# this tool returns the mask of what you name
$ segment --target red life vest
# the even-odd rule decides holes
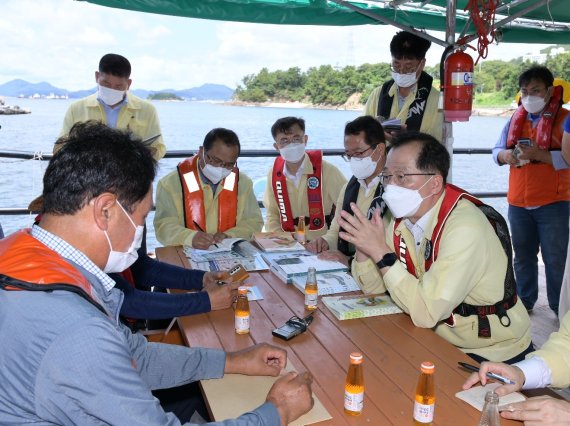
[[[0,240],[0,288],[7,290],[49,291],[54,290],[66,290],[76,293],[90,302],[103,312],[106,313],[105,309],[94,299],[91,284],[84,276],[59,254],[52,250],[30,235],[30,229],[16,232],[4,239]]]
[[[493,305],[481,306],[471,305],[463,302],[453,310],[452,315],[444,321],[450,327],[455,326],[454,312],[464,317],[477,314],[478,318],[478,337],[491,337],[491,330],[487,316],[495,314],[499,316],[501,324],[507,328],[510,324],[510,319],[506,311],[516,305],[517,301],[516,286],[512,264],[512,249],[507,225],[503,217],[491,207],[485,204],[475,197],[458,187],[451,184],[446,184],[445,193],[431,238],[427,243],[426,248],[424,270],[428,271],[437,258],[441,236],[446,222],[452,212],[462,198],[468,200],[480,208],[490,222],[500,241],[507,256],[507,270],[504,282],[504,296],[502,300]],[[395,220],[394,227],[393,241],[395,249],[400,261],[405,265],[409,273],[418,278],[418,275],[406,245],[402,238],[395,231],[401,222],[401,218]]]
[[[521,167],[510,166],[509,179],[509,186],[507,200],[509,204],[519,207],[530,207],[541,206],[556,202],[570,200],[570,170],[555,170],[551,164],[533,161]],[[507,139],[507,149],[512,149],[522,137],[530,139],[541,149],[552,150],[560,150],[563,133],[563,124],[570,112],[561,107],[562,87],[556,86],[550,101],[543,112],[536,127],[532,129],[531,124],[527,117],[527,113],[521,105],[511,119]]]
[[[325,218],[322,194],[322,151],[318,150],[307,150],[306,153],[309,157],[313,168],[313,172],[307,176],[307,190],[309,213],[309,230],[321,230],[325,225]],[[274,162],[272,178],[272,185],[274,196],[277,202],[282,230],[286,232],[295,232],[295,225],[289,197],[287,189],[287,179],[283,171],[285,160],[279,155]]]
[[[183,191],[183,202],[185,222],[185,227],[191,229],[198,231],[194,223],[195,222],[199,225],[202,230],[207,231],[206,219],[203,196],[203,192],[198,170],[198,156],[194,155],[178,164],[178,171]],[[239,169],[235,166],[230,175],[220,182],[222,189],[218,196],[218,217],[217,232],[223,232],[236,226],[238,197]]]

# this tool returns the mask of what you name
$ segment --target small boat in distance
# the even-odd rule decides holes
[[[5,103],[5,99],[2,97],[0,97],[0,115],[7,115],[26,114],[30,114],[31,110],[28,108],[22,108],[18,106],[6,106]]]

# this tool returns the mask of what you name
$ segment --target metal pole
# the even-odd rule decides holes
[[[446,19],[446,45],[451,46],[455,44],[456,13],[456,0],[447,0]],[[451,122],[445,121],[445,117],[444,115],[442,141],[450,154],[451,162],[447,181],[452,182],[453,177],[452,175],[453,153],[453,127]],[[444,70],[444,75],[440,77],[440,81],[445,85],[445,68]],[[442,62],[446,59],[442,57]]]

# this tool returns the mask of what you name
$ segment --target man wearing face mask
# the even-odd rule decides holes
[[[218,350],[147,342],[144,336],[132,333],[117,320],[124,295],[106,273],[121,271],[135,261],[134,253],[141,240],[141,228],[152,206],[152,183],[155,177],[157,164],[150,149],[127,134],[90,121],[74,126],[61,149],[50,161],[43,179],[43,212],[40,222],[30,229],[17,232],[0,241],[0,339],[3,343],[0,361],[0,423],[5,424],[174,425],[188,421],[192,411],[183,416],[183,410],[166,412],[150,391],[178,387],[198,380],[222,377],[225,373],[278,376],[286,364],[286,351],[269,345],[256,345],[231,354]],[[311,408],[310,375],[289,373],[276,382],[269,392],[265,403],[237,418],[220,423],[235,425],[276,425],[289,423]],[[180,401],[189,395],[181,394]]]
[[[537,255],[540,248],[545,267],[548,306],[557,314],[567,252],[569,229],[570,167],[561,154],[564,124],[569,112],[562,107],[562,87],[553,85],[554,79],[552,73],[544,66],[535,66],[520,74],[521,104],[504,128],[499,140],[493,150],[493,159],[499,165],[509,164],[508,213],[514,251],[514,264],[518,293],[527,309],[531,311],[538,297],[538,262]]]
[[[432,42],[405,31],[400,31],[393,38],[390,44],[392,78],[380,87],[375,88],[368,98],[363,115],[380,116],[386,119],[399,118],[404,125],[406,130],[419,131],[430,134],[440,141],[442,140],[443,113],[438,111],[439,91],[432,86],[433,78],[423,70],[426,62],[425,56]],[[392,134],[387,132],[386,137],[389,142],[392,138]]]
[[[341,191],[336,204],[344,210],[350,211],[350,203],[356,203],[360,210],[365,211],[370,220],[375,210],[380,208],[381,216],[385,216],[386,206],[382,198],[383,191],[380,174],[384,167],[386,158],[386,148],[383,128],[377,120],[370,116],[361,116],[346,124],[344,134],[345,161],[349,162],[353,176]],[[341,209],[338,209],[327,233],[307,244],[306,249],[316,253],[322,253],[321,258],[338,260],[348,265],[352,262],[355,251],[354,246],[339,238],[339,229],[338,221]]]
[[[157,240],[165,245],[186,245],[201,249],[206,249],[228,237],[250,239],[253,233],[260,231],[263,225],[262,215],[253,191],[252,180],[237,168],[237,161],[240,151],[239,139],[233,131],[221,128],[216,128],[207,133],[198,154],[179,163],[178,168],[158,181],[154,224]]]
[[[309,138],[305,133],[305,122],[302,118],[292,117],[285,117],[277,120],[271,128],[271,133],[274,140],[274,148],[281,154],[276,159],[273,166],[269,171],[264,197],[264,205],[266,209],[266,231],[271,232],[279,231],[294,232],[300,216],[305,216],[307,233],[306,237],[309,241],[326,233],[335,211],[335,203],[338,196],[338,190],[346,183],[346,179],[340,170],[330,163],[322,159],[322,150],[305,150]]]
[[[352,268],[353,275],[365,293],[379,293],[387,290],[396,303],[409,315],[416,326],[431,328],[438,334],[478,361],[489,360],[511,363],[521,360],[532,348],[529,317],[524,306],[517,297],[511,261],[512,257],[508,228],[501,215],[461,189],[446,183],[450,162],[448,151],[434,138],[426,134],[411,132],[396,137],[388,154],[382,177],[385,188],[383,198],[393,216],[386,228],[377,209],[371,220],[367,219],[353,202],[351,206],[354,217],[348,211],[342,211],[339,223],[344,230],[339,236],[357,248]]]
[[[66,136],[75,123],[91,120],[99,121],[112,128],[129,130],[137,137],[145,141],[155,149],[154,156],[157,160],[161,159],[166,151],[162,136],[158,117],[155,107],[149,102],[137,97],[128,91],[132,82],[130,78],[131,70],[131,64],[125,57],[115,54],[106,54],[101,58],[98,69],[95,73],[95,78],[97,85],[97,92],[70,105],[65,116],[60,136]],[[62,147],[56,143],[54,147],[54,153]]]

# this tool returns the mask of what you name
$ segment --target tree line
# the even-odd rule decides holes
[[[248,102],[277,102],[296,101],[310,103],[316,105],[326,105],[337,106],[345,104],[354,94],[360,103],[365,103],[373,89],[391,78],[390,63],[376,63],[357,66],[335,67],[328,65],[323,65],[303,71],[297,66],[284,70],[270,71],[265,67],[256,74],[251,74],[244,77],[234,93],[234,100]],[[495,60],[479,62],[474,71],[475,93],[475,104],[508,104],[514,99],[518,90],[518,76],[526,69],[535,64],[518,58],[510,61]],[[555,76],[570,81],[570,51],[553,56],[549,56],[545,64]],[[435,88],[440,86],[439,66],[425,67],[425,71],[433,77]]]

